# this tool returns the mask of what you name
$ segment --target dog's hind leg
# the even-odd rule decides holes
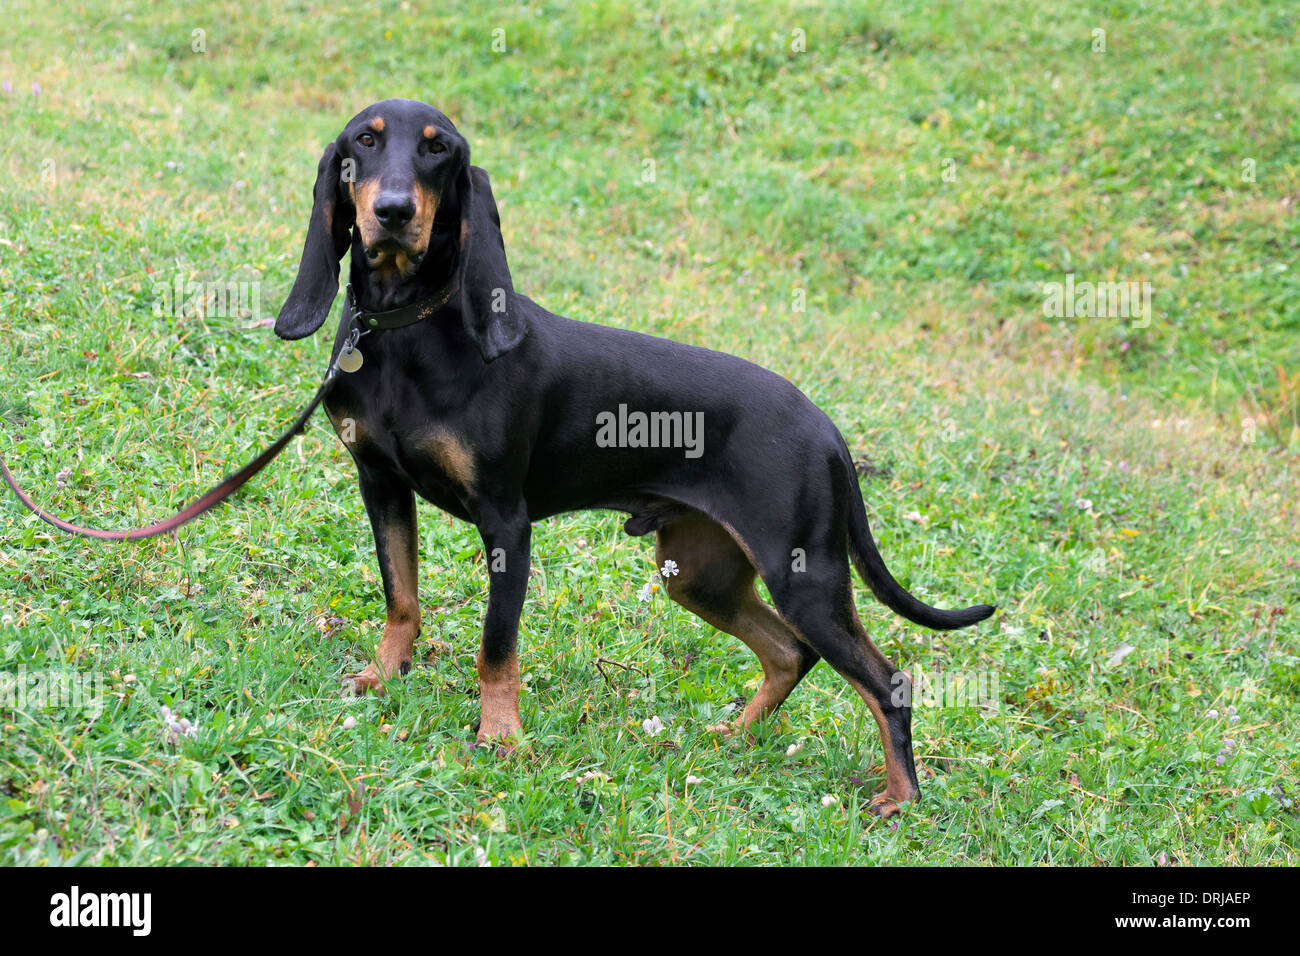
[[[660,568],[669,560],[676,562],[679,572],[666,578],[668,596],[718,629],[739,638],[757,655],[764,672],[764,681],[735,724],[714,727],[726,733],[744,729],[772,715],[808,671],[817,663],[818,657],[758,595],[754,587],[756,571],[748,556],[726,529],[707,518],[693,516],[672,521],[658,530],[656,556]]]
[[[886,790],[872,799],[871,810],[886,818],[898,812],[898,804],[920,798],[912,748],[910,680],[873,644],[859,619],[854,604],[847,556],[828,547],[808,550],[805,573],[777,573],[765,578],[784,619],[855,689],[867,705],[880,730],[886,766]]]
[[[849,682],[866,703],[881,732],[886,770],[886,789],[872,801],[871,809],[883,817],[898,813],[898,804],[919,798],[912,746],[910,680],[872,643],[857,615],[850,572],[848,512],[851,470],[844,468],[839,449],[832,449],[825,459],[829,481],[823,486],[816,481],[815,457],[808,460],[797,494],[771,496],[736,512],[746,524],[734,530],[771,592],[773,604],[792,631]],[[781,535],[771,529],[786,529]]]

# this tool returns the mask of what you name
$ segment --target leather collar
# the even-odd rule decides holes
[[[364,330],[397,329],[417,323],[431,316],[448,302],[457,289],[457,278],[454,274],[447,284],[430,296],[403,307],[383,312],[370,312],[362,310],[357,303],[351,284],[347,286],[344,309],[347,316],[355,317],[358,326]]]

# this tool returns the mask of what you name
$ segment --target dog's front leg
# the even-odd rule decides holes
[[[364,694],[368,689],[383,694],[383,682],[397,674],[406,674],[411,667],[414,645],[420,629],[420,612],[417,581],[417,544],[415,503],[413,491],[395,475],[358,464],[361,493],[371,523],[386,600],[386,618],[384,630],[374,661],[358,674],[345,676],[356,693]]]
[[[517,646],[519,621],[526,593],[530,566],[530,546],[531,526],[525,513],[506,515],[491,512],[479,514],[478,527],[484,543],[484,552],[489,574],[489,596],[477,666],[480,683],[481,715],[477,736],[478,745],[496,745],[507,752],[524,739],[518,700],[520,682]]]

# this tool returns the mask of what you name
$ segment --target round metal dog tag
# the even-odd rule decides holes
[[[363,361],[362,355],[360,351],[350,346],[345,346],[341,351],[338,358],[337,364],[340,369],[346,372],[351,373],[355,372],[362,367]]]

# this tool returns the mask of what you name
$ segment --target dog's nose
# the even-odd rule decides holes
[[[415,204],[411,196],[401,193],[386,193],[379,196],[374,205],[374,214],[379,223],[385,228],[391,231],[399,230],[407,224],[413,218],[415,211]]]

